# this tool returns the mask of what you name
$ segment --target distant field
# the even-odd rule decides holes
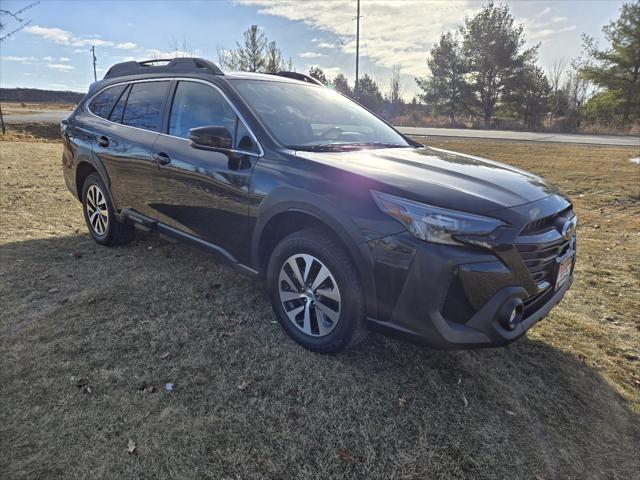
[[[640,284],[640,166],[629,162],[635,149],[431,138],[429,144],[486,156],[532,170],[560,186],[573,198],[580,219],[576,282],[563,302],[523,338],[506,348],[456,352],[434,351],[372,335],[356,349],[333,357],[306,352],[290,340],[275,321],[262,286],[193,249],[140,234],[134,243],[116,250],[95,246],[86,232],[79,203],[66,191],[60,170],[61,145],[55,141],[56,129],[24,127],[12,129],[0,144],[0,467],[1,478],[212,478],[519,479],[638,479],[640,434]],[[130,440],[136,444],[134,454],[126,452]],[[174,383],[173,391],[164,391],[165,383]],[[53,143],[42,143],[41,134]]]
[[[2,102],[1,106],[3,114],[8,115],[14,115],[35,113],[44,112],[52,110],[71,110],[75,108],[75,104],[71,103],[43,103],[21,102]]]

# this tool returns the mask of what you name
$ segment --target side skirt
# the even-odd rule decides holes
[[[196,247],[221,259],[228,264],[241,273],[253,277],[260,277],[259,272],[241,263],[225,249],[217,245],[157,221],[139,213],[129,209],[123,209],[117,216],[117,220],[128,223],[145,232],[156,232],[163,236],[183,242]]]

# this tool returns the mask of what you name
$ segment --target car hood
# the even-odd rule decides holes
[[[296,152],[297,156],[369,178],[372,188],[433,205],[475,213],[483,213],[524,204],[560,193],[539,177],[519,169],[483,158],[430,147],[418,148],[397,148],[362,150],[346,152]]]

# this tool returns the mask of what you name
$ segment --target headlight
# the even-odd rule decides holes
[[[381,210],[399,221],[416,237],[429,242],[454,245],[462,244],[455,239],[455,235],[486,235],[492,232],[504,223],[496,219],[436,207],[420,203],[372,190],[371,192],[376,203]]]

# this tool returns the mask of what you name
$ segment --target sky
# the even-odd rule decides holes
[[[242,37],[242,32],[252,24],[258,25],[269,39],[277,42],[284,56],[292,59],[296,70],[306,72],[312,65],[321,67],[330,79],[341,72],[353,82],[355,71],[356,0],[291,0],[129,1],[42,0],[22,15],[30,23],[26,28],[0,43],[0,87],[24,87],[85,92],[94,78],[90,48],[96,47],[98,79],[116,62],[172,56],[184,46],[196,55],[217,61],[217,51],[232,48]],[[486,2],[474,0],[361,0],[360,74],[368,73],[379,82],[382,90],[387,90],[392,65],[400,64],[403,96],[409,99],[418,92],[414,77],[427,75],[426,61],[431,47],[442,33],[454,30],[463,22],[465,15],[473,15]],[[539,44],[539,65],[547,70],[557,60],[569,61],[581,52],[581,34],[586,33],[605,43],[600,29],[617,16],[623,0],[507,0],[517,23],[523,24],[528,45]],[[1,0],[3,10],[16,11],[32,2],[24,0]],[[5,14],[0,20],[4,25],[3,33],[21,25]]]

